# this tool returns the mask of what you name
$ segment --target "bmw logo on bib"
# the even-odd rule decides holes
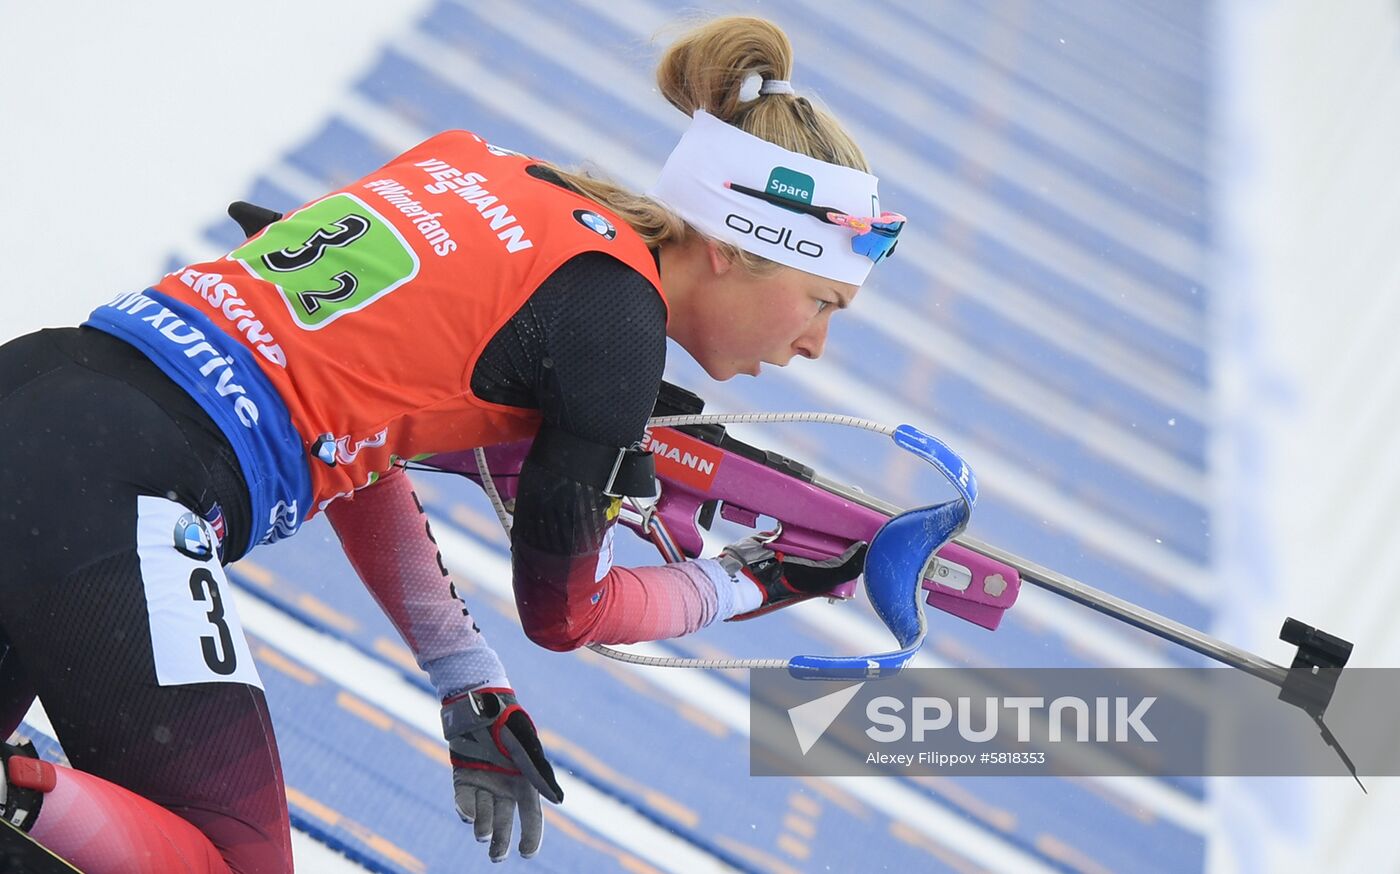
[[[193,513],[186,512],[176,522],[174,532],[174,545],[176,550],[189,557],[201,561],[209,560],[214,555],[214,544],[203,519]]]
[[[593,211],[580,209],[573,212],[573,217],[586,227],[608,240],[616,238],[616,230],[610,221]]]

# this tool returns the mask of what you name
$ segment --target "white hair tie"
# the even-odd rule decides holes
[[[782,94],[793,94],[794,90],[789,81],[778,79],[767,79],[762,81],[758,92],[759,95]]]

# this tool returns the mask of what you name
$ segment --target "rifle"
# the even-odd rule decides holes
[[[595,651],[628,661],[665,666],[702,667],[784,667],[795,676],[814,679],[877,678],[894,675],[918,651],[928,630],[924,604],[992,631],[1016,601],[1022,584],[1030,584],[1280,687],[1279,699],[1307,712],[1355,776],[1355,767],[1322,720],[1354,644],[1288,616],[1279,638],[1296,649],[1288,668],[970,536],[964,531],[976,499],[976,480],[968,466],[942,442],[907,424],[893,428],[849,417],[826,414],[746,414],[706,416],[701,397],[665,382],[641,448],[651,451],[660,491],[651,503],[632,501],[621,522],[654,544],[668,562],[700,556],[704,535],[717,517],[753,529],[761,516],[778,520],[778,528],[767,535],[772,549],[817,560],[838,556],[855,541],[869,541],[864,580],[870,603],[900,647],[892,652],[855,656],[797,656],[784,659],[667,659],[634,655],[595,645]],[[940,471],[960,494],[957,500],[907,510],[823,476],[801,462],[738,440],[726,432],[724,424],[812,421],[871,430],[887,436]],[[468,475],[496,493],[494,474],[518,472],[531,445],[529,440],[429,458],[429,466]],[[492,498],[503,521],[514,495],[511,477]],[[858,582],[849,582],[823,595],[836,600],[852,599]]]

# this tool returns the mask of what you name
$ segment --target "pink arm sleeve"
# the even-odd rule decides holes
[[[700,559],[666,565],[633,568],[607,567],[603,573],[596,553],[567,556],[545,552],[517,539],[513,546],[514,588],[523,629],[532,642],[551,650],[567,651],[592,643],[628,643],[680,637],[734,613],[734,583],[716,560]]]
[[[330,504],[325,513],[341,541],[348,560],[431,679],[441,698],[484,684],[510,687],[502,664],[481,633],[455,587],[430,530],[427,517],[407,475],[395,471],[373,486]]]
[[[458,595],[432,536],[427,518],[407,476],[396,472],[373,486],[331,504],[326,512],[353,567],[427,672],[442,698],[486,683],[510,687],[503,668]],[[679,637],[733,614],[733,582],[715,560],[695,560],[657,567],[625,568],[600,565],[598,552],[562,556],[539,550],[516,538],[513,547],[513,582],[523,630],[532,641],[550,650],[567,651],[592,643],[626,643]]]

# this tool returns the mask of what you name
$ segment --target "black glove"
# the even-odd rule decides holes
[[[717,559],[732,577],[744,576],[757,585],[762,595],[762,604],[758,609],[733,617],[737,619],[751,618],[781,607],[824,593],[859,576],[863,571],[868,544],[862,540],[854,543],[839,556],[821,561],[787,556],[768,547],[766,538],[770,535],[758,534],[743,539],[725,548]]]
[[[464,822],[474,823],[475,838],[481,842],[490,841],[489,856],[496,863],[508,856],[515,812],[518,807],[521,824],[520,855],[529,859],[538,852],[542,837],[541,794],[555,805],[561,803],[564,797],[529,716],[517,702],[513,690],[506,688],[482,688],[457,695],[445,702],[442,709],[444,735],[449,744],[457,811]]]

